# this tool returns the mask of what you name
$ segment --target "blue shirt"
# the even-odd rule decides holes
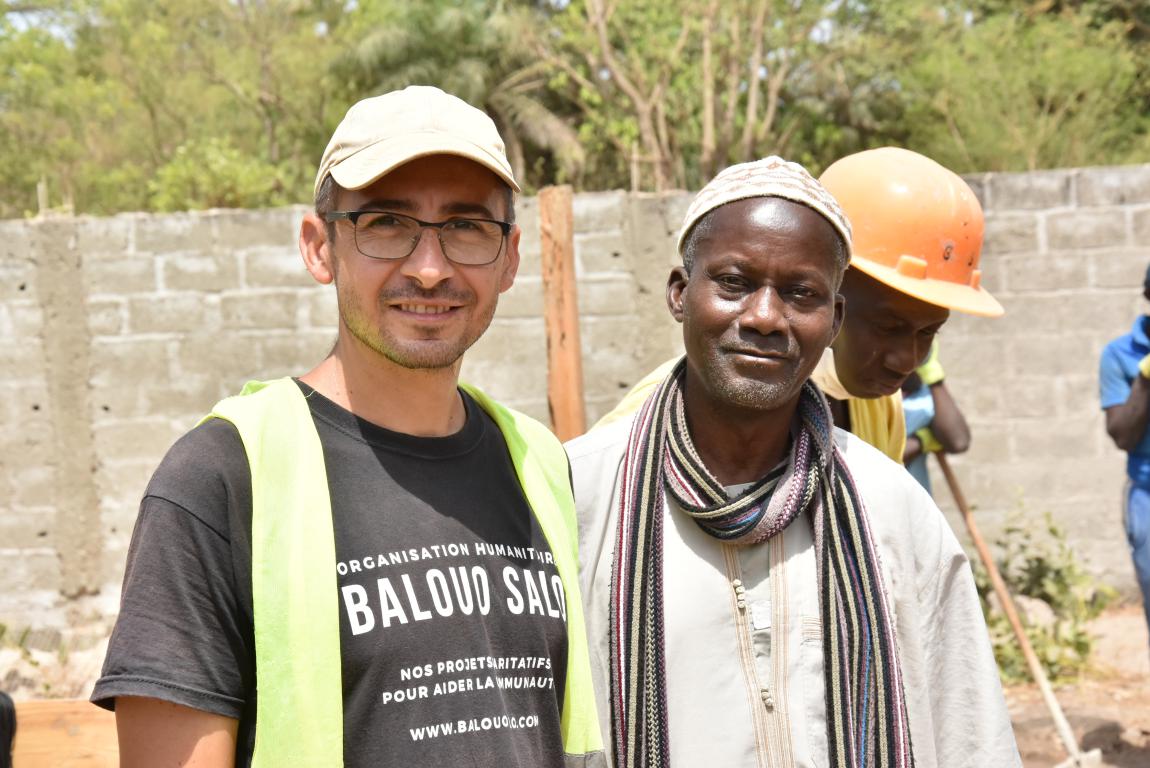
[[[1138,364],[1150,351],[1150,340],[1147,333],[1150,316],[1142,316],[1135,321],[1131,333],[1116,338],[1105,347],[1101,355],[1099,376],[1101,406],[1104,410],[1125,403],[1131,391],[1133,382],[1139,374]],[[1132,483],[1139,487],[1150,489],[1150,429],[1142,437],[1135,449],[1128,454],[1127,473]]]
[[[931,426],[935,413],[933,396],[928,385],[923,384],[912,393],[903,395],[903,406],[906,423],[906,433],[908,437],[915,434],[918,430]],[[932,492],[927,465],[927,453],[924,451],[910,463],[906,467],[908,471],[928,492]]]

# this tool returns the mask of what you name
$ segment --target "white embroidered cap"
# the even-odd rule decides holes
[[[851,238],[851,226],[844,212],[835,199],[802,165],[771,156],[756,161],[733,165],[723,170],[702,189],[689,206],[678,239],[677,248],[681,255],[688,235],[697,222],[711,211],[725,204],[749,198],[770,197],[782,198],[807,206],[821,215],[836,229],[850,250]]]

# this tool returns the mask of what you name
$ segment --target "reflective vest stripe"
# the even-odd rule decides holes
[[[248,457],[252,479],[252,583],[257,695],[256,729],[252,768],[294,765],[343,766],[343,708],[335,547],[329,492],[322,448],[306,401],[294,380],[283,379],[270,382],[248,382],[240,395],[218,402],[212,414],[235,424]]]
[[[561,444],[547,428],[534,419],[500,405],[473,386],[464,384],[464,388],[494,420],[503,434],[522,487],[550,547],[566,595],[568,654],[561,725],[565,753],[580,754],[602,751],[603,747],[595,705],[578,573],[578,527],[567,458]]]

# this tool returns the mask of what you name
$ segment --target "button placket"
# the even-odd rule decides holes
[[[745,612],[747,604],[746,601],[746,591],[745,587],[740,579],[735,579],[731,582],[736,598],[736,606],[741,612]]]
[[[773,710],[774,706],[774,702],[772,694],[768,687],[763,687],[760,691],[762,701],[765,707],[769,710]]]
[[[742,573],[737,549],[729,545],[723,545],[722,549],[727,573],[728,586],[735,605],[734,628],[737,635],[739,658],[746,685],[747,703],[751,705],[750,709],[753,725],[756,748],[759,759],[757,764],[762,768],[772,764],[768,756],[771,740],[768,736],[768,710],[753,705],[754,697],[762,685],[757,672],[754,647],[747,620],[748,598],[747,589],[741,577]]]

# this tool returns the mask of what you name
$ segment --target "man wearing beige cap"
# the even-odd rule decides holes
[[[500,295],[516,277],[519,237],[512,206],[516,185],[495,126],[485,114],[434,87],[412,87],[356,103],[333,134],[317,173],[315,211],[304,216],[298,241],[305,266],[318,283],[335,285],[339,310],[338,339],[329,356],[301,377],[249,383],[239,396],[226,399],[170,450],[145,492],[129,555],[120,614],[92,700],[117,712],[122,765],[287,766],[592,766],[604,764],[582,617],[573,504],[565,455],[548,429],[457,380],[463,353],[486,331]]]
[[[851,227],[835,199],[800,166],[774,157],[725,169],[701,191],[689,208],[678,241],[684,265],[671,271],[667,285],[667,307],[683,328],[685,354],[634,415],[567,442],[580,521],[582,575],[593,670],[603,723],[618,766],[832,766],[836,768],[1009,768],[1020,763],[968,561],[932,499],[904,470],[859,438],[834,426],[826,396],[808,379],[843,323],[842,281],[850,253]]]

